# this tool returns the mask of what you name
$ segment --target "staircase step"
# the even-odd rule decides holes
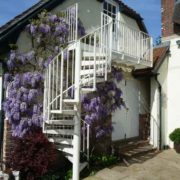
[[[89,84],[87,83],[92,84],[94,80],[94,77],[88,77],[90,78],[85,78],[81,80],[81,84],[83,85],[84,84]],[[98,83],[104,81],[104,77],[100,78],[97,78],[96,76],[96,83]]]
[[[88,163],[86,162],[82,162],[84,163],[80,163],[79,171],[81,172],[84,168],[88,166]]]
[[[95,54],[92,50],[92,52],[90,51],[83,51],[82,57],[85,58],[93,57],[94,59],[94,56],[102,58],[105,58],[105,54],[101,53],[99,53],[99,52]]]
[[[85,66],[94,65],[94,60],[82,60],[81,66]],[[96,65],[101,65],[106,63],[106,61],[104,60],[96,60]]]
[[[94,74],[95,69],[94,71],[94,69],[87,69],[85,70],[81,70],[80,73],[81,76],[89,74]],[[103,73],[103,70],[101,69],[97,70],[96,70],[96,74],[99,73]]]
[[[133,149],[128,151],[120,152],[121,155],[127,157],[132,157],[140,155],[146,153],[157,150],[152,146],[150,145],[147,146],[144,146]]]
[[[122,151],[124,151],[139,147],[140,146],[145,146],[149,144],[149,141],[147,140],[138,140],[136,141],[130,141],[125,144],[119,144],[118,147],[119,145],[119,150]]]
[[[79,168],[80,172],[86,167],[88,166],[88,162],[83,162],[79,164],[81,166]],[[73,162],[73,156],[70,156],[66,155],[66,157],[72,164]]]
[[[67,145],[73,145],[73,139],[62,138],[58,138],[52,137],[48,139],[50,140],[48,141],[55,143]]]
[[[47,130],[45,128],[44,132],[47,134],[61,135],[74,135],[74,130],[72,129],[73,130],[69,129],[61,129],[53,130],[55,129]]]
[[[81,162],[83,163],[79,163],[79,167],[80,165],[79,170],[80,172],[86,167],[88,166],[88,162]],[[73,156],[70,156],[66,155],[66,157],[72,164],[73,162]]]
[[[63,110],[62,112],[59,110],[51,110],[51,113],[54,114],[61,114],[72,115],[76,115],[76,111],[74,110]]]
[[[90,93],[96,91],[96,88],[92,88],[94,87],[90,88],[81,88],[82,93]]]
[[[65,147],[61,146],[63,147],[57,145],[58,150],[63,152],[69,154],[73,155],[73,148],[71,147]]]
[[[73,99],[63,99],[63,102],[66,103],[77,104],[79,102],[77,100]]]
[[[44,123],[55,125],[74,125],[74,121],[72,120],[49,120],[51,121],[47,121]]]

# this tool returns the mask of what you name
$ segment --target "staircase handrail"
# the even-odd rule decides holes
[[[70,47],[78,43],[79,43],[84,39],[89,36],[90,36],[104,28],[105,28],[110,25],[111,25],[112,21],[108,23],[103,25],[104,26],[99,27],[86,35],[80,38],[75,42],[72,43],[56,55],[49,63],[47,69],[52,65],[53,61],[55,61],[58,56],[62,56],[65,52],[69,50]],[[62,96],[60,95],[65,93],[70,89],[76,85],[74,83],[73,85],[69,87],[60,94],[54,98],[50,103],[49,101],[49,105],[51,105],[55,102],[57,98],[61,97]],[[78,85],[77,84],[75,88],[79,85],[81,85],[81,80]],[[106,45],[102,44],[100,45],[104,47]],[[81,61],[80,59],[77,61]]]
[[[87,161],[89,161],[90,153],[90,148],[89,150],[90,146],[90,124],[88,124],[85,120],[81,119],[81,121],[83,124],[83,128],[82,132],[83,130],[82,135],[82,152],[85,153],[86,153],[87,159]],[[85,125],[87,128],[87,132],[85,132]]]
[[[48,66],[54,61],[56,57],[61,55],[64,51],[66,51],[72,46],[76,44],[80,41],[88,36],[93,34],[98,31],[104,27],[107,27],[105,26],[109,25],[113,23],[111,22],[106,24],[102,26],[101,26],[94,30],[90,32],[84,36],[78,39],[77,41],[73,42],[65,48],[60,52],[49,62]]]

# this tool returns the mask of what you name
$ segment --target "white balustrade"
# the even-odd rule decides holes
[[[134,59],[134,64],[141,64],[147,66],[152,66],[152,52],[153,48],[152,39],[149,35],[139,30],[132,27],[125,23],[114,19],[113,21],[112,38],[112,51],[123,55],[129,56],[129,57]],[[103,13],[101,21],[101,26],[105,22],[107,21],[108,17],[105,13],[104,15]]]

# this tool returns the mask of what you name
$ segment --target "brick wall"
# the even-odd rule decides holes
[[[7,120],[4,121],[4,125],[3,140],[3,161],[6,162],[7,162],[8,159],[11,151],[12,151],[13,143],[13,139],[11,135],[11,126]]]
[[[148,139],[150,135],[150,115],[148,114],[140,114],[139,117],[139,135],[140,139],[144,140],[148,140]]]
[[[172,20],[173,16],[174,8],[175,0],[161,0],[161,6],[162,10],[161,8],[162,16],[162,37],[166,37],[170,36],[174,34],[174,24]]]
[[[180,25],[173,23],[174,6],[176,1],[177,0],[161,0],[161,5],[162,21],[162,37],[166,37],[170,36],[174,34],[179,34],[180,32]]]

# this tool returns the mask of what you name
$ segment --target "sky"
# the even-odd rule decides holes
[[[127,4],[129,6],[135,10],[144,18],[144,22],[150,35],[154,38],[154,40],[159,36],[161,36],[161,0],[123,0],[123,2]]]
[[[160,0],[123,0],[127,5],[131,7],[139,13],[141,14],[141,15],[144,19],[145,24],[147,27],[148,31],[153,38],[155,39],[159,36],[161,35],[161,25],[160,4]],[[10,20],[14,17],[33,5],[34,4],[39,1],[37,0],[0,0],[0,26],[1,26]]]
[[[37,0],[0,0],[0,26],[1,26],[10,20],[24,11],[30,7],[37,2],[39,1]]]

